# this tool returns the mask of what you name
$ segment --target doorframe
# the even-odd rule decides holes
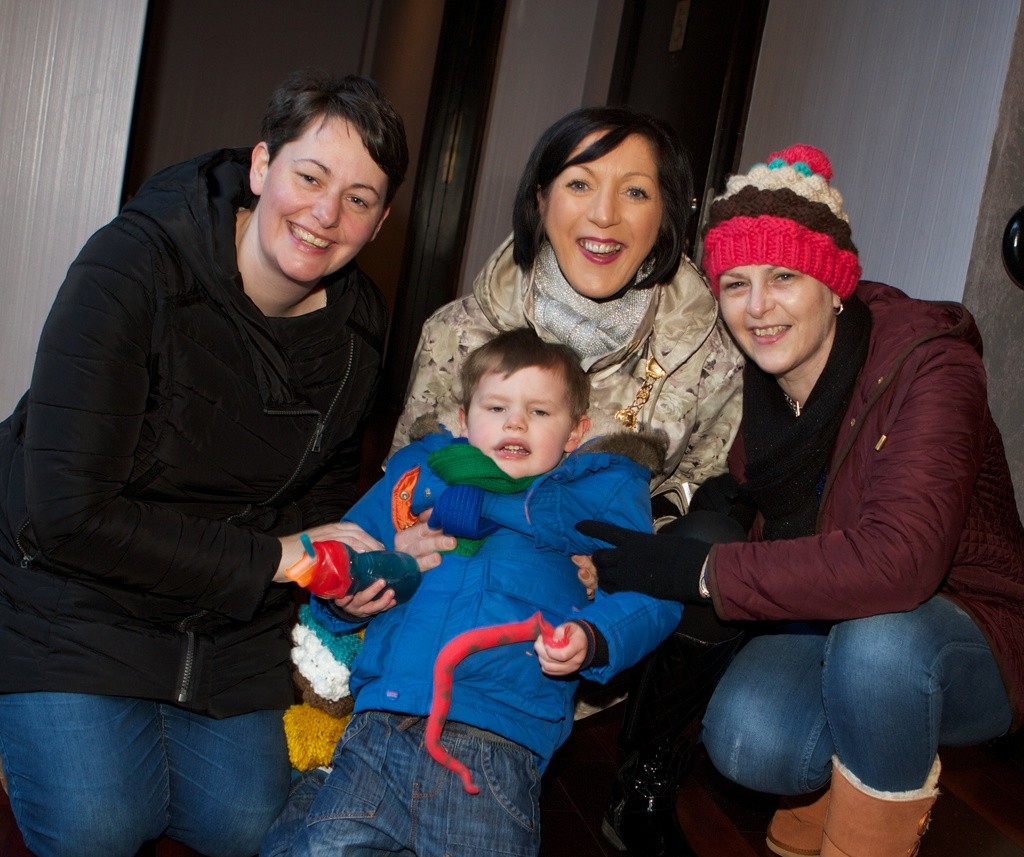
[[[744,0],[745,8],[741,15],[749,15],[757,21],[752,28],[735,28],[730,46],[722,97],[706,180],[701,196],[702,202],[691,227],[694,231],[692,257],[698,261],[702,254],[702,228],[716,192],[723,189],[728,176],[738,170],[757,65],[770,0]]]
[[[423,323],[435,309],[455,298],[485,132],[505,14],[505,0],[448,0],[445,5],[412,202],[397,297],[390,328],[382,379],[382,403],[389,411],[400,411]]]
[[[695,261],[699,260],[702,244],[699,233],[716,190],[723,187],[727,176],[738,168],[758,58],[770,0],[740,0],[736,18],[744,25],[732,28],[719,107],[707,173],[704,179],[695,186],[686,243],[688,255]],[[629,96],[636,59],[641,49],[640,41],[644,14],[647,10],[645,0],[624,0],[620,33],[607,103],[630,106]],[[719,0],[691,0],[695,3],[702,2],[717,3]]]

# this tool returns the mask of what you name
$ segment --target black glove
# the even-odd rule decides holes
[[[731,515],[723,514],[719,512],[696,510],[692,510],[688,513],[667,523],[659,530],[659,534],[699,540],[711,544],[743,541],[747,540],[747,529]]]
[[[592,520],[578,522],[576,529],[583,534],[615,545],[615,549],[599,549],[591,556],[598,572],[599,586],[606,591],[634,590],[663,600],[674,600],[686,603],[707,603],[699,593],[699,579],[701,570],[710,548],[710,543],[703,540],[680,535],[644,533]]]
[[[727,472],[710,478],[698,487],[689,504],[689,511],[709,511],[729,515],[739,496],[740,486],[731,473]]]
[[[740,523],[745,532],[749,532],[756,515],[756,509],[752,499],[744,486],[739,484],[731,474],[727,472],[707,480],[696,490],[689,504],[689,512],[713,512],[727,515]]]

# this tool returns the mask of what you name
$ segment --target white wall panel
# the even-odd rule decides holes
[[[88,236],[116,213],[119,203],[146,8],[146,0],[0,0],[0,170],[0,292],[3,302],[0,325],[0,419],[9,412],[29,383],[39,331],[67,268]]]
[[[743,169],[792,142],[816,144],[832,158],[836,187],[844,194],[866,277],[887,282],[921,298],[961,300],[1020,1],[1018,0],[774,0],[769,7],[741,159]]]
[[[513,199],[519,176],[538,137],[553,121],[579,106],[604,103],[608,91],[623,0],[508,0],[497,74],[468,235],[468,244],[463,264],[460,294],[469,293],[474,277],[503,238],[510,234]]]
[[[1011,280],[1004,266],[1001,252],[1003,235],[1010,216],[1024,204],[1024,20],[1018,19],[1009,69],[982,199],[963,301],[974,314],[984,339],[984,358],[987,371],[990,408],[1002,433],[1014,481],[1018,509],[1024,514],[1024,351],[1020,344],[1024,327],[1024,291]]]

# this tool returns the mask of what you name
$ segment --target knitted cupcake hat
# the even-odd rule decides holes
[[[818,279],[844,299],[852,294],[862,273],[841,194],[829,185],[833,173],[829,160],[821,150],[807,145],[794,145],[770,155],[766,163],[757,164],[746,174],[734,175],[728,180],[725,192],[712,202],[705,231],[702,263],[716,297],[719,291],[719,277],[725,271],[740,265],[769,264],[790,268]]]

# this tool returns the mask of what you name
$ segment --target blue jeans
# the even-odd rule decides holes
[[[133,857],[144,842],[167,835],[210,857],[249,857],[257,852],[263,835],[284,804],[288,792],[290,772],[281,711],[263,711],[217,720],[153,701],[80,694],[48,692],[0,695],[0,751],[13,811],[28,848],[39,857],[62,855],[81,857]]]
[[[839,622],[830,627],[792,627],[753,638],[735,657],[713,695],[704,719],[703,740],[711,760],[723,775],[753,790],[790,795],[812,792],[829,782],[833,753],[865,784],[881,791],[908,791],[922,787],[940,745],[972,745],[1004,734],[1011,724],[1011,706],[994,657],[981,631],[964,611],[946,598],[935,597],[913,611]]]
[[[294,788],[285,811],[268,833],[260,857],[338,857],[376,857],[381,854],[434,855],[535,857],[540,847],[539,802],[541,779],[535,756],[529,749],[496,735],[457,723],[447,723],[442,738],[445,749],[469,768],[480,793],[474,796],[465,792],[460,777],[430,758],[423,743],[425,719],[371,710],[354,716],[336,747],[329,775],[321,769],[305,774]]]

